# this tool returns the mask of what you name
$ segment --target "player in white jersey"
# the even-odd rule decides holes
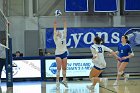
[[[67,61],[68,52],[66,44],[67,30],[67,26],[66,21],[67,20],[63,19],[64,25],[64,30],[59,30],[55,29],[57,28],[57,24],[55,19],[54,24],[54,40],[56,47],[55,54],[55,58],[57,63],[57,67],[56,82],[56,88],[59,89],[60,88],[60,84],[59,81],[61,68],[62,68],[62,72],[63,78],[62,84],[64,84],[66,88],[67,87],[68,87],[66,79],[66,75]]]
[[[94,65],[90,72],[90,73],[89,77],[92,82],[92,85],[86,87],[89,88],[87,89],[94,90],[94,86],[95,86],[97,82],[103,82],[106,88],[107,84],[108,78],[100,78],[98,77],[106,67],[106,63],[104,57],[104,53],[105,51],[109,52],[113,55],[114,55],[116,59],[120,59],[115,53],[114,51],[107,47],[103,45],[101,45],[102,39],[99,37],[95,37],[94,40],[94,42],[93,46],[92,44],[90,48],[93,55],[92,61]]]

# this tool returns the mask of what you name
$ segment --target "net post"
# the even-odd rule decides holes
[[[45,82],[46,75],[46,71],[45,67],[46,69],[45,61],[45,57],[43,55],[41,58],[41,86],[44,87],[46,86],[46,80]]]
[[[8,88],[11,87],[13,87],[13,78],[12,65],[12,38],[8,38],[9,40],[9,49],[6,49],[6,83]]]

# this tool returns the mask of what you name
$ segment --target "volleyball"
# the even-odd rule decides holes
[[[55,10],[55,16],[61,16],[62,14],[63,13],[59,10]]]

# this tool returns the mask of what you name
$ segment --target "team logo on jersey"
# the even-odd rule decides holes
[[[140,28],[133,28],[129,29],[128,31],[126,31],[125,35],[127,35],[130,42],[130,45],[133,46],[140,46]]]
[[[53,62],[49,68],[50,71],[54,74],[58,73],[57,72],[57,66],[56,62]]]

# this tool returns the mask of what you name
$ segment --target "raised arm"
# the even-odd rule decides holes
[[[55,19],[54,24],[54,41],[56,38],[56,34],[57,34],[56,30],[57,24]]]
[[[67,26],[66,19],[64,18],[62,18],[64,25],[64,38],[68,37],[67,36]]]

